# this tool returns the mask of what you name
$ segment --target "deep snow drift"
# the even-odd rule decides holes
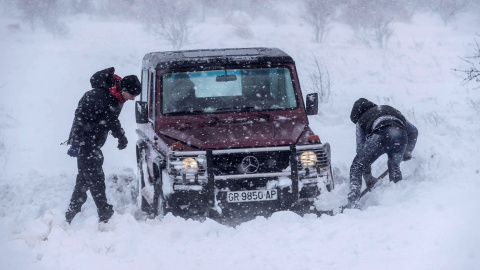
[[[304,94],[308,93],[314,54],[328,66],[332,80],[332,96],[329,102],[321,105],[321,114],[310,118],[311,127],[332,147],[332,160],[337,178],[337,190],[317,201],[317,208],[328,208],[346,202],[348,169],[355,153],[355,128],[349,119],[350,108],[356,99],[365,97],[379,104],[388,104],[398,108],[418,128],[420,133],[413,160],[402,165],[405,180],[395,185],[386,181],[362,201],[362,211],[350,210],[335,216],[299,216],[290,212],[280,212],[267,219],[260,217],[233,228],[208,220],[202,223],[168,215],[162,220],[136,220],[131,191],[136,171],[134,144],[136,139],[133,102],[127,103],[120,117],[130,142],[126,150],[118,151],[115,140],[111,136],[104,147],[107,196],[117,212],[109,223],[99,227],[94,204],[90,197],[71,225],[64,223],[64,214],[75,182],[76,162],[66,154],[67,148],[59,144],[67,139],[77,102],[89,86],[89,78],[96,71],[113,65],[120,76],[131,74],[140,75],[141,61],[145,53],[172,49],[167,44],[145,32],[140,24],[79,16],[69,20],[70,34],[67,38],[54,38],[40,29],[33,33],[24,24],[19,31],[9,31],[7,25],[19,22],[14,19],[0,19],[0,92],[2,96],[0,106],[0,269],[140,269],[144,267],[156,269],[478,269],[480,262],[480,195],[480,175],[479,108],[471,105],[480,100],[480,90],[473,85],[461,86],[462,76],[453,70],[466,64],[458,57],[473,55],[475,32],[480,24],[473,16],[465,16],[447,27],[434,15],[419,14],[409,23],[398,23],[387,48],[381,49],[359,42],[345,25],[334,24],[323,45],[314,43],[312,30],[300,19],[296,7],[286,6],[283,23],[257,18],[249,23],[254,37],[246,39],[234,35],[234,28],[221,18],[211,18],[195,27],[195,34],[185,49],[204,48],[266,46],[279,47],[296,59]],[[382,158],[373,165],[374,176],[386,169],[386,159]]]

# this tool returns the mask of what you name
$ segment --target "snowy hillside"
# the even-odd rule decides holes
[[[330,71],[332,95],[328,103],[320,104],[320,115],[309,118],[313,130],[332,146],[332,161],[337,179],[336,190],[316,203],[318,208],[326,209],[346,203],[349,168],[355,154],[355,127],[348,118],[354,100],[364,97],[378,104],[389,104],[399,109],[420,130],[413,160],[401,165],[405,181],[393,185],[386,178],[381,186],[361,200],[362,210],[349,210],[335,216],[299,216],[290,212],[278,212],[269,218],[259,217],[235,227],[224,226],[209,219],[202,223],[168,215],[162,220],[138,220],[130,188],[134,185],[136,166],[134,143],[136,139],[133,102],[127,102],[120,117],[130,143],[123,152],[116,149],[116,140],[110,137],[104,147],[107,196],[116,213],[108,224],[99,227],[95,206],[90,197],[70,226],[63,221],[75,181],[76,160],[66,155],[67,147],[59,145],[67,139],[78,100],[90,88],[89,79],[94,72],[113,65],[120,76],[132,74],[140,76],[142,58],[147,52],[171,50],[171,46],[147,33],[141,24],[118,19],[102,19],[81,15],[68,18],[69,36],[56,38],[40,28],[33,32],[17,18],[0,18],[0,191],[0,269],[188,269],[480,269],[480,141],[480,110],[471,101],[480,102],[480,91],[473,84],[461,85],[462,75],[452,69],[466,65],[459,57],[473,55],[480,22],[478,16],[467,14],[446,26],[437,16],[427,13],[416,14],[410,23],[398,23],[386,49],[369,46],[355,38],[352,31],[344,24],[334,23],[324,44],[315,43],[311,28],[301,20],[299,6],[283,2],[278,8],[283,21],[259,17],[249,20],[248,27],[252,36],[247,38],[235,34],[236,29],[222,17],[210,17],[196,27],[192,39],[183,49],[235,47],[278,47],[292,56],[296,62],[304,95],[308,93],[314,57],[321,59]],[[373,167],[373,174],[378,175],[386,169],[386,160],[383,156]]]

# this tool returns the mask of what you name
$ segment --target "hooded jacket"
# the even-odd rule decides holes
[[[373,131],[381,127],[386,126],[395,126],[401,128],[405,128],[406,124],[406,120],[404,116],[397,110],[391,106],[385,105],[378,106],[374,103],[364,98],[361,98],[354,103],[350,117],[353,123],[357,124],[363,131],[367,136],[371,135]]]
[[[123,106],[123,101],[113,95],[110,90],[117,87],[119,77],[114,75],[114,68],[112,67],[97,72],[91,77],[90,82],[93,89],[86,92],[80,100],[77,108],[75,112],[75,116],[68,141],[69,145],[75,140],[88,147],[92,147],[101,148],[104,144],[110,130],[115,138],[122,136],[124,132],[118,119]]]
[[[351,121],[357,125],[356,138],[357,136],[357,153],[365,141],[374,131],[382,127],[389,126],[399,127],[406,130],[408,139],[407,150],[412,151],[415,146],[418,134],[418,131],[414,125],[407,121],[400,111],[388,105],[383,105],[379,106],[372,102],[364,98],[361,98],[354,103],[350,116]]]

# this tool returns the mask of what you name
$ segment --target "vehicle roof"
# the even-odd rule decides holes
[[[271,48],[257,47],[253,48],[234,48],[212,49],[156,52],[147,53],[143,59],[143,68],[168,69],[181,67],[208,66],[242,65],[255,64],[293,64],[294,62],[292,58],[283,51],[277,48]]]

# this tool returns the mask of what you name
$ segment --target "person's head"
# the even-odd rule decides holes
[[[129,75],[124,77],[121,81],[121,91],[122,95],[125,100],[134,100],[136,96],[138,96],[141,92],[141,84],[136,75]]]
[[[365,112],[374,107],[378,105],[364,98],[360,98],[353,105],[350,117],[352,122],[356,124],[360,118]]]

